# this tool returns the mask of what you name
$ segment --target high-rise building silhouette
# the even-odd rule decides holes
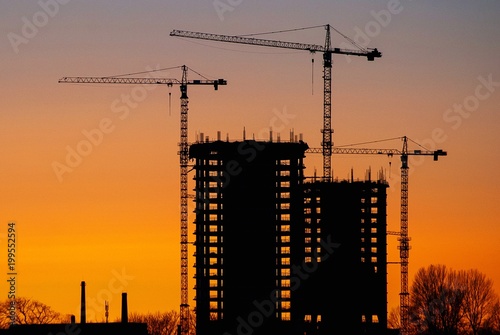
[[[304,188],[305,216],[303,277],[306,278],[292,301],[292,312],[306,320],[303,334],[332,334],[342,330],[342,334],[385,334],[387,326],[387,258],[386,201],[388,184],[382,179],[371,181],[369,177],[364,181],[318,182],[306,183]]]
[[[386,193],[387,183],[383,181],[304,182],[304,161],[307,144],[301,141],[283,143],[245,140],[237,142],[219,141],[191,144],[189,157],[195,160],[195,213],[196,322],[198,335],[251,333],[255,335],[306,334],[331,334],[341,330],[343,334],[360,334],[365,330],[373,334],[383,334],[386,328],[387,313],[386,284]]]
[[[284,334],[290,323],[290,305],[290,266],[296,262],[291,254],[292,239],[301,239],[300,225],[303,220],[302,190],[303,178],[303,158],[307,146],[304,142],[289,143],[259,142],[255,141],[227,142],[218,141],[190,145],[190,157],[195,158],[196,204],[196,299],[197,333],[202,334],[235,334],[250,328],[254,334]]]

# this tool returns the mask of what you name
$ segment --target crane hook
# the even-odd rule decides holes
[[[391,154],[389,154],[389,180],[391,179],[392,163],[392,159],[393,155]]]
[[[314,55],[312,58],[312,95],[314,95]]]
[[[169,93],[169,116],[171,116],[171,90],[172,84],[170,83],[167,85],[169,89],[168,95]]]
[[[171,92],[169,92],[169,116],[171,116]]]

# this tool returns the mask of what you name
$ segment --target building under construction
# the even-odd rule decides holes
[[[304,268],[314,270],[301,287],[292,303],[296,302],[298,315],[305,321],[303,334],[335,334],[342,330],[342,334],[385,334],[387,327],[387,290],[386,193],[388,185],[381,175],[377,181],[372,181],[369,172],[364,181],[314,182],[304,184],[304,232],[303,237],[306,244],[304,250]]]
[[[344,334],[385,334],[387,322],[386,192],[388,185],[384,180],[373,181],[317,182],[306,182],[304,175],[304,159],[308,145],[302,141],[282,142],[244,140],[236,142],[218,141],[191,144],[189,154],[195,163],[196,216],[195,220],[196,320],[197,335],[228,334],[332,334],[340,331]]]

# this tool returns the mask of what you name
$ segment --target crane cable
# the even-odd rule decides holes
[[[289,32],[299,31],[304,30],[313,29],[321,27],[325,27],[327,25],[317,25],[319,26],[314,26],[306,27],[291,29],[275,31],[258,33],[246,34],[241,35],[237,35],[235,36],[242,37],[246,37],[257,36],[275,34]],[[351,43],[353,45],[359,49],[359,50],[366,51],[366,48],[362,46],[357,43],[352,39],[346,35],[344,34],[334,27],[330,25],[331,28],[341,36]]]
[[[110,76],[106,76],[101,78],[108,78],[119,77],[136,75],[141,74],[156,72],[169,70],[174,69],[180,68],[183,66],[175,66],[177,67],[164,68],[153,70],[144,71],[132,73],[118,75]]]
[[[182,68],[182,66],[177,66],[173,67],[163,68],[158,69],[145,71],[130,73],[111,76],[103,77],[104,78],[115,78],[120,77],[137,75],[142,74],[165,71],[169,70]],[[170,89],[172,86],[172,84],[168,84],[169,90],[168,95],[169,93],[169,99],[168,97],[169,103],[169,117],[171,114],[171,94],[172,94]],[[190,70],[206,80],[210,80],[207,77],[192,69],[188,68]]]
[[[403,139],[403,137],[394,137],[396,138],[391,138],[387,139],[377,140],[365,142],[356,143],[338,146],[334,146],[338,148],[345,147],[349,147],[367,144],[377,143],[381,142],[390,141],[398,139]],[[406,136],[407,139],[416,145],[427,151],[433,151],[427,148],[415,141],[407,137]]]
[[[353,45],[362,51],[366,51],[366,48],[362,46],[355,42],[355,41],[344,34],[342,33],[337,29],[332,26],[330,26],[333,30],[350,42]]]
[[[363,142],[358,143],[343,145],[339,146],[335,146],[339,148],[344,147],[349,147],[361,145],[368,144],[378,143],[381,142],[390,141],[398,139],[400,139],[403,137],[397,137],[393,138],[379,140],[375,140],[373,141]]]
[[[425,150],[430,151],[432,151],[422,145],[413,140],[409,138],[407,138],[408,140],[420,147]]]
[[[351,147],[360,145],[377,143],[382,142],[389,141],[397,139],[403,139],[403,137],[395,137],[397,138],[392,138],[380,140],[371,141],[358,143],[350,144],[346,145],[336,146],[337,148],[346,147]],[[407,137],[406,137],[408,140],[425,150],[430,151],[430,150],[417,142]],[[389,179],[391,178],[392,164],[392,155],[390,155],[389,166]]]
[[[252,34],[236,35],[240,37],[245,37],[262,35],[275,34],[280,33],[297,31],[310,29],[322,27],[326,26],[324,25],[319,25],[317,26],[305,27],[292,29],[276,31],[269,32],[255,33]]]

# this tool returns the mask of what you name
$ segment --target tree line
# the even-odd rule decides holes
[[[493,288],[493,282],[482,273],[475,269],[458,271],[448,268],[444,265],[432,265],[417,270],[410,292],[409,320],[411,334],[438,335],[500,335],[500,305],[499,298]],[[391,311],[388,318],[388,327],[397,329],[400,325],[399,308]]]
[[[431,265],[417,271],[410,290],[410,303],[409,314],[411,335],[500,335],[500,300],[493,288],[493,282],[476,269],[458,271],[448,268],[444,265]],[[18,297],[15,302],[16,324],[25,324],[70,323],[70,315],[65,315],[54,311],[51,307],[33,299]],[[136,313],[131,313],[128,318],[129,322],[147,323],[149,335],[176,335],[179,322],[179,313],[175,311],[170,312]],[[8,328],[11,323],[11,300],[6,300],[0,303],[0,328]],[[398,329],[400,325],[399,308],[395,308],[388,314],[388,328]],[[195,334],[195,315],[191,313],[189,334]]]
[[[15,318],[16,324],[43,324],[66,323],[70,323],[71,315],[62,314],[54,310],[49,306],[39,301],[29,298],[19,297],[15,299]],[[173,310],[169,312],[152,312],[144,314],[138,313],[130,313],[128,317],[128,322],[146,323],[149,335],[177,335],[177,326],[179,322],[179,313]],[[0,303],[0,329],[8,329],[12,322],[11,313],[11,300],[8,299]],[[193,312],[190,319],[190,334],[195,334],[195,317]],[[120,322],[120,319],[117,319],[112,322]]]

